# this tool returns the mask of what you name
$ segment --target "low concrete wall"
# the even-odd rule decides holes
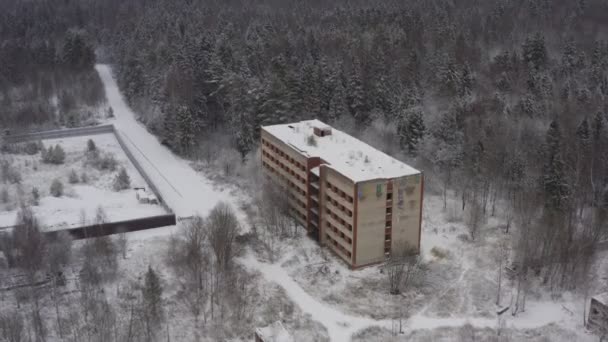
[[[13,135],[8,135],[4,136],[5,143],[16,143],[48,139],[54,139],[72,137],[113,133],[114,129],[113,125],[100,125],[102,126],[97,126],[77,128],[57,130],[37,132],[25,134]]]
[[[154,183],[145,170],[140,164],[138,160],[134,157],[133,153],[129,148],[122,137],[120,132],[116,130],[114,126],[111,126],[114,134],[119,144],[131,162],[142,176],[147,183],[150,188],[158,199],[160,203],[167,212],[173,213],[173,211],[166,203],[162,197],[160,192]]]
[[[55,237],[60,232],[67,232],[75,239],[82,239],[98,237],[127,232],[131,232],[149,229],[176,225],[176,218],[174,214],[167,215],[164,215],[121,221],[105,223],[62,230],[57,231],[45,232],[48,237]]]

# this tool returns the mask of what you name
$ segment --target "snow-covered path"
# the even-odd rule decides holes
[[[349,315],[317,300],[304,291],[289,275],[286,270],[281,267],[282,261],[272,264],[259,262],[252,255],[240,261],[250,268],[259,270],[266,280],[277,283],[285,290],[287,294],[300,308],[304,312],[311,315],[313,319],[324,325],[327,329],[331,341],[350,341],[353,334],[366,328],[376,326],[391,330],[394,325],[398,325],[398,321],[386,320],[379,320]],[[538,303],[530,302],[527,306],[527,311],[515,317],[511,316],[509,312],[503,314],[504,326],[519,329],[529,329],[538,328],[552,323],[559,324],[571,324],[572,317],[565,313],[560,303]],[[432,317],[424,315],[424,309],[420,312],[402,321],[402,333],[406,335],[415,330],[461,327],[468,324],[477,328],[496,328],[498,324],[498,318],[472,317]]]
[[[115,118],[111,122],[125,138],[126,143],[132,145],[135,157],[148,172],[161,193],[165,201],[175,212],[178,217],[186,217],[196,214],[205,215],[220,201],[231,203],[237,208],[236,199],[226,192],[215,189],[210,181],[194,171],[186,161],[176,156],[140,123],[136,119],[135,115],[125,102],[112,75],[110,67],[106,65],[97,65],[96,69],[100,76],[104,86],[108,102],[113,110]]]
[[[142,124],[137,121],[134,114],[123,100],[109,67],[97,64],[96,68],[103,82],[108,100],[113,109],[115,117],[112,122],[118,130],[134,148],[137,152],[135,156],[146,170],[157,185],[165,200],[178,216],[186,217],[196,213],[204,215],[219,201],[225,201],[233,204],[237,209],[236,198],[224,191],[216,190],[210,181],[193,170],[187,161],[176,156],[158,141]],[[240,261],[246,266],[259,271],[266,280],[277,283],[300,308],[304,312],[327,328],[331,341],[350,341],[353,333],[371,326],[379,326],[390,330],[394,322],[390,320],[376,320],[369,318],[348,315],[331,306],[319,301],[304,291],[289,275],[285,269],[281,267],[282,262],[271,264],[260,262],[251,255]],[[566,324],[565,320],[572,320],[572,317],[565,315],[559,303],[529,303],[527,311],[515,317],[505,314],[506,326],[518,328],[537,328],[551,323]],[[489,318],[467,317],[439,318],[426,316],[424,310],[403,321],[403,329],[406,334],[414,330],[423,329],[433,329],[443,327],[458,327],[468,324],[480,328],[497,327],[497,320]],[[243,214],[239,212],[241,220]]]

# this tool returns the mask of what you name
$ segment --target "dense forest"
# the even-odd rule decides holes
[[[85,104],[99,104],[95,88],[65,89],[60,85],[78,76],[80,86],[92,83],[94,59],[112,64],[123,93],[143,122],[177,153],[196,158],[211,139],[227,139],[243,161],[253,158],[259,126],[316,117],[358,136],[378,148],[422,168],[434,187],[447,198],[455,193],[474,230],[481,216],[500,214],[519,225],[517,249],[521,267],[542,276],[545,283],[558,287],[574,287],[587,271],[596,243],[605,236],[608,204],[608,20],[608,3],[602,0],[557,1],[527,0],[452,1],[448,0],[370,1],[198,1],[148,0],[116,1],[67,0],[63,2],[0,0],[0,92],[3,103],[0,124],[24,124],[22,112],[33,116],[32,122],[51,120],[45,105],[52,101],[46,85],[58,91],[60,104],[69,96]]]

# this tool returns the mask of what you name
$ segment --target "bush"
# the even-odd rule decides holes
[[[87,143],[87,152],[90,152],[97,151],[97,148],[95,142],[91,139],[89,139]]]
[[[45,163],[59,165],[64,163],[65,159],[65,153],[63,149],[60,145],[55,145],[54,147],[52,146],[47,149],[42,149],[41,152],[42,161]]]
[[[443,259],[447,257],[449,252],[441,248],[435,246],[435,247],[432,248],[430,252],[435,258],[439,259]]]
[[[72,169],[69,174],[68,178],[68,182],[71,184],[77,184],[79,181],[79,177],[76,172],[76,171]]]
[[[34,187],[32,190],[32,204],[36,206],[39,205],[40,194],[38,188]]]
[[[116,177],[114,181],[114,185],[113,186],[115,191],[119,191],[127,189],[130,187],[130,178],[125,168],[121,168],[120,172],[119,173]]]
[[[88,151],[86,155],[87,160],[87,164],[99,170],[104,170],[115,171],[118,165],[118,163],[113,155],[109,153],[102,155],[98,149],[92,151]]]
[[[3,188],[1,192],[0,190],[0,200],[3,204],[7,204],[9,202],[10,198],[10,196],[8,190],[5,188]]]
[[[50,192],[52,196],[56,197],[60,197],[63,195],[64,189],[63,183],[58,179],[55,179],[52,183],[50,187]]]
[[[2,176],[2,181],[6,183],[7,182],[13,184],[20,184],[22,179],[16,168],[11,165],[8,161],[3,161],[0,166],[0,173]]]
[[[25,152],[30,155],[34,155],[41,151],[42,146],[42,143],[40,142],[30,142],[25,145]]]
[[[89,179],[86,173],[83,172],[81,175],[81,182],[85,184],[87,184],[89,180]]]

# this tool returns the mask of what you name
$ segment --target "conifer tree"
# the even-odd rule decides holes
[[[163,307],[162,296],[163,290],[160,283],[160,279],[152,267],[150,265],[145,275],[145,281],[142,290],[143,308],[143,312],[148,340],[152,340],[160,328],[163,321]]]
[[[558,122],[554,120],[551,123],[546,135],[546,140],[544,148],[545,159],[543,167],[543,184],[545,195],[545,208],[561,211],[566,209],[568,203],[570,192],[569,186],[566,179],[565,170],[565,165],[562,156],[562,137]]]
[[[424,123],[422,113],[420,110],[415,110],[401,116],[397,129],[400,141],[400,144],[403,149],[407,149],[410,154],[416,153],[418,144],[423,137],[426,129]]]
[[[348,103],[350,112],[353,116],[358,124],[363,124],[367,122],[369,118],[369,114],[367,109],[365,97],[365,93],[357,65],[356,63],[351,69],[349,74],[347,91],[348,95]]]
[[[546,48],[544,38],[540,33],[536,33],[533,37],[527,37],[522,47],[522,56],[525,63],[529,66],[537,70],[542,68],[546,66],[548,60]]]

